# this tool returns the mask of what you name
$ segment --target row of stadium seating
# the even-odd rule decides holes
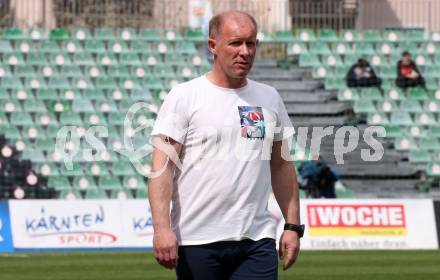
[[[60,41],[65,41],[71,39],[85,41],[93,39],[104,41],[120,40],[129,41],[137,40],[148,41],[158,41],[162,40],[173,41],[180,41],[184,40],[196,42],[202,42],[206,40],[206,37],[200,29],[188,29],[183,33],[179,30],[163,30],[159,31],[151,28],[146,28],[137,30],[133,28],[118,28],[115,33],[111,28],[98,28],[93,30],[86,28],[74,28],[70,30],[59,28],[47,32],[43,29],[38,29],[22,30],[18,28],[5,28],[3,34],[3,39],[10,40],[21,40],[25,39],[38,40],[44,40],[48,39]],[[398,31],[394,30],[382,32],[375,30],[370,30],[359,32],[352,30],[343,30],[339,32],[329,29],[322,29],[316,32],[310,29],[301,29],[291,33],[291,30],[282,30],[274,32],[260,31],[257,37],[263,42],[279,42],[283,43],[296,42],[313,42],[317,41],[330,43],[339,42],[356,42],[360,41],[371,42],[426,42],[430,41],[435,42],[440,42],[440,32],[432,32],[428,33],[422,30]]]

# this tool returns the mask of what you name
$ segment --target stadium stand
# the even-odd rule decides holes
[[[127,132],[136,148],[144,145],[160,103],[174,85],[209,71],[210,65],[205,57],[204,36],[200,30],[167,30],[120,28],[116,29],[60,28],[47,32],[41,29],[23,30],[16,28],[5,28],[0,43],[2,49],[0,71],[0,130],[9,144],[15,146],[23,160],[31,160],[35,173],[47,179],[47,187],[54,190],[51,196],[65,198],[145,198],[148,181],[138,174],[126,157],[116,152],[124,146],[123,125],[126,112],[137,100],[149,103],[148,110],[135,117],[136,125],[151,126],[142,133],[134,134],[133,129]],[[440,171],[438,138],[440,134],[438,127],[440,91],[437,91],[438,68],[435,63],[440,57],[437,51],[439,42],[438,37],[418,31],[357,32],[353,30],[336,31],[328,29],[316,31],[305,29],[293,33],[289,30],[274,32],[261,31],[258,35],[263,45],[284,47],[288,60],[257,60],[250,78],[275,86],[280,93],[295,127],[331,126],[354,125],[358,127],[361,135],[368,125],[384,125],[388,136],[380,141],[385,149],[384,157],[378,162],[365,162],[361,157],[361,149],[368,147],[361,136],[359,147],[344,156],[345,164],[336,164],[334,142],[342,140],[334,136],[323,137],[320,155],[341,175],[343,184],[338,187],[338,197],[378,197],[437,196]],[[78,133],[82,136],[90,126],[101,125],[108,127],[108,136],[100,138],[107,149],[97,152],[99,161],[93,162],[77,155],[73,160],[73,169],[67,169],[55,147],[57,134],[64,125],[79,126]],[[426,79],[428,92],[415,88],[404,92],[394,86],[395,66],[402,50],[410,50]],[[383,81],[382,90],[346,88],[344,77],[348,69],[360,57],[368,58]],[[310,159],[311,155],[306,147],[297,147],[295,140],[292,145],[292,153],[297,161]],[[66,151],[74,150],[74,142],[71,138],[65,146]],[[81,138],[80,147],[90,148],[89,143]],[[142,168],[148,172],[149,164],[147,159]],[[26,197],[39,197],[25,192]]]

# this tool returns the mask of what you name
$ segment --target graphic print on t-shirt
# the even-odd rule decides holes
[[[265,134],[264,117],[261,107],[257,106],[238,106],[239,115],[240,115],[241,132],[241,136],[246,138],[259,139],[264,139]]]

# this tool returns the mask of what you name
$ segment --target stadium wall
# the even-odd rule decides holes
[[[87,250],[151,250],[153,232],[150,208],[146,200],[81,200],[75,201],[53,200],[10,200],[0,202],[0,252],[52,251]],[[322,200],[302,199],[301,204],[301,217],[307,228],[301,247],[306,250],[395,249],[439,249],[440,203],[428,200]],[[278,236],[282,231],[283,222],[281,213],[273,197],[269,201],[269,210],[278,225]]]

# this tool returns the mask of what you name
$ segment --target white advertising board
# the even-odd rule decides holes
[[[27,200],[23,201],[9,200],[9,209],[14,247],[18,249],[66,249],[89,248],[152,248],[153,229],[150,206],[146,200],[83,200],[76,201],[54,200]],[[320,200],[302,199],[301,204],[301,220],[306,226],[306,233],[301,242],[301,248],[314,250],[335,249],[438,249],[438,244],[433,205],[432,200]],[[280,236],[284,222],[273,195],[269,201],[269,210],[278,225],[278,236]]]
[[[356,249],[360,250],[383,249],[438,249],[438,244],[434,212],[432,201],[423,199],[413,200],[385,200],[381,199],[369,200],[360,199],[352,200],[324,200],[302,199],[301,204],[301,222],[306,225],[305,235],[301,242],[301,249],[339,249],[343,250]],[[280,236],[284,222],[280,211],[273,197],[269,200],[269,209],[278,222],[278,236]]]

